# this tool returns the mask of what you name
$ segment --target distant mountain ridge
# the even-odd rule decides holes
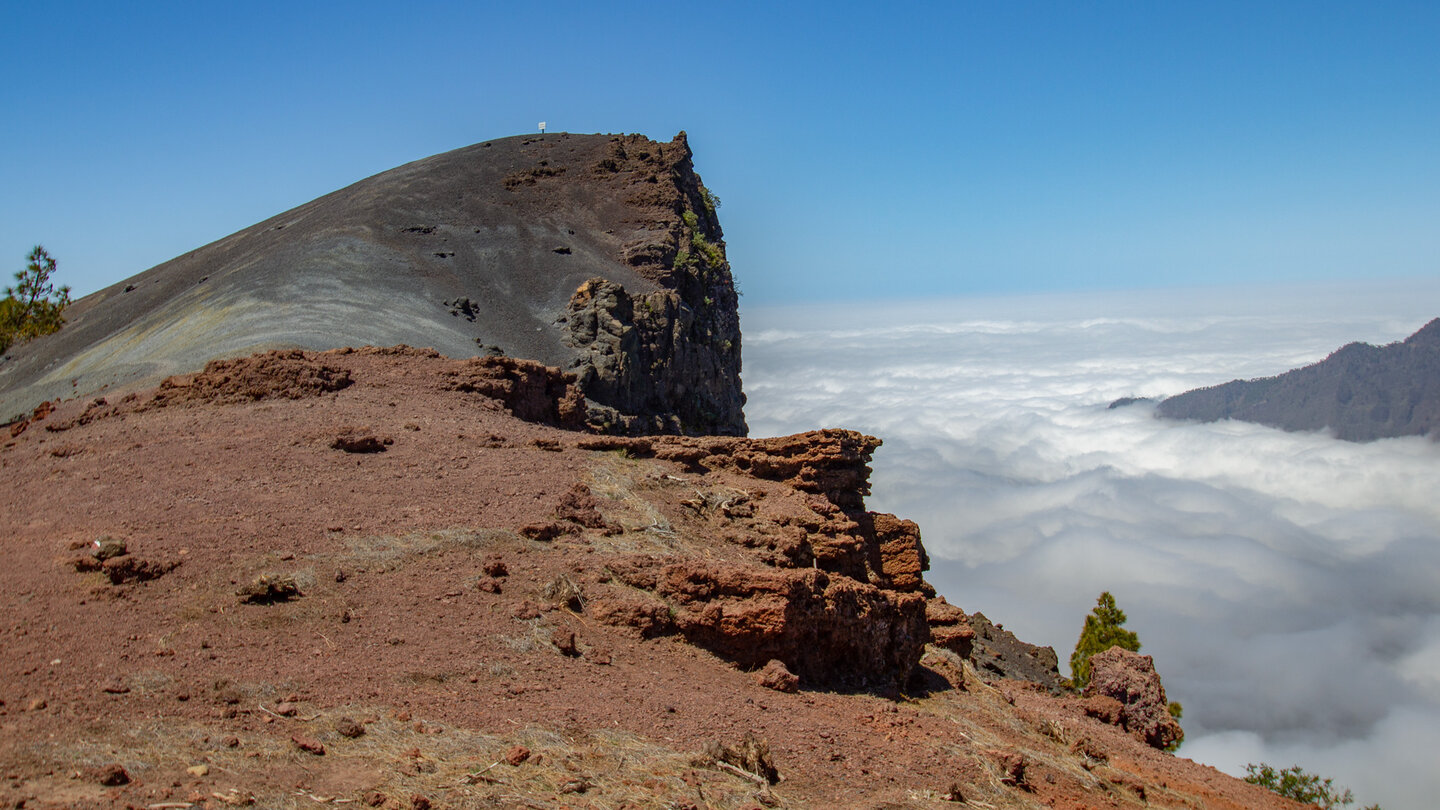
[[[1332,430],[1339,439],[1361,442],[1408,435],[1432,435],[1440,423],[1440,318],[1436,318],[1405,340],[1380,347],[1358,342],[1345,345],[1320,362],[1271,377],[1232,382],[1193,390],[1166,399],[1157,406],[1157,415],[1167,418],[1212,421],[1228,418],[1268,425],[1290,431]]]

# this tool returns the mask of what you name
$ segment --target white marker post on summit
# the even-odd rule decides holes
[[[540,134],[544,134],[546,130],[546,122],[542,121],[538,124]]]

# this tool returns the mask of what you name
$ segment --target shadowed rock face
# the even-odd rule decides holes
[[[169,375],[199,371],[209,360],[276,348],[322,350],[349,346],[406,344],[433,348],[453,358],[498,353],[532,360],[576,374],[592,424],[614,432],[744,435],[737,301],[712,200],[694,171],[684,132],[668,144],[632,136],[551,134],[495,140],[420,160],[356,183],[132,277],[72,304],[62,332],[17,348],[0,365],[0,418],[32,409],[41,401],[154,382]]]
[[[1162,401],[1156,410],[1161,417],[1207,421],[1232,418],[1293,431],[1331,429],[1338,438],[1358,442],[1405,435],[1433,435],[1440,422],[1440,319],[1436,319],[1402,342],[1379,347],[1361,343],[1348,344],[1320,362],[1273,377],[1245,381],[1237,380],[1221,385],[1189,391]]]

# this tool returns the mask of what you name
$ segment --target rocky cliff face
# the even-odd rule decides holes
[[[581,386],[597,404],[592,422],[622,432],[744,435],[743,398],[739,380],[741,340],[736,295],[716,210],[719,200],[706,189],[694,171],[691,152],[683,131],[669,145],[658,145],[637,136],[613,139],[608,154],[593,165],[592,172],[615,186],[629,204],[647,215],[646,231],[623,245],[624,262],[662,289],[633,295],[620,284],[600,277],[590,279],[576,291],[569,304],[566,342],[580,353],[571,366],[577,372]]]
[[[604,623],[633,627],[646,636],[676,633],[746,668],[758,668],[773,660],[781,662],[803,685],[895,689],[909,676],[930,637],[925,599],[935,594],[921,574],[928,565],[915,523],[864,509],[863,497],[868,492],[869,460],[880,440],[851,431],[825,430],[769,439],[717,438],[589,439],[580,446],[622,451],[629,457],[678,461],[695,471],[712,471],[744,483],[740,486],[696,489],[672,524],[698,536],[723,540],[732,553],[727,562],[702,561],[694,557],[650,553],[618,556],[608,563],[617,574],[596,606]]]
[[[1208,421],[1231,418],[1268,425],[1291,431],[1330,429],[1340,439],[1360,441],[1407,435],[1433,435],[1440,426],[1440,319],[1434,320],[1404,341],[1381,347],[1356,342],[1340,348],[1321,362],[1269,378],[1233,382],[1186,392],[1160,402],[1156,414],[1168,418]]]
[[[745,435],[737,300],[713,197],[700,182],[684,132],[667,144],[630,136],[552,134],[498,139],[407,164],[312,201],[77,301],[67,312],[69,322],[62,332],[17,348],[0,363],[0,419],[30,410],[45,400],[155,382],[166,376],[199,371],[209,361],[279,347],[324,350],[348,346],[406,344],[433,348],[451,357],[504,354],[574,373],[592,426],[613,432]]]

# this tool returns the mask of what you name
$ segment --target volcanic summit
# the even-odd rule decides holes
[[[49,399],[89,394],[199,370],[207,361],[276,348],[323,350],[349,346],[410,344],[457,357],[492,353],[528,359],[574,373],[588,401],[590,421],[614,432],[744,435],[740,372],[741,344],[736,297],[713,195],[701,184],[683,131],[667,144],[636,136],[550,134],[497,139],[423,159],[368,178],[162,264],[78,301],[66,311],[68,325],[57,335],[16,348],[0,368],[0,415],[11,416]]]

